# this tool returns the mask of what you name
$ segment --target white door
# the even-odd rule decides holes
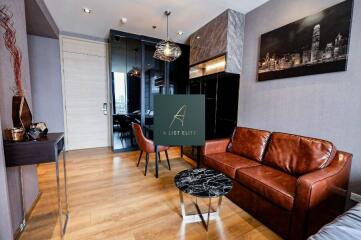
[[[110,146],[109,116],[103,110],[103,105],[108,103],[108,88],[107,53],[107,47],[106,43],[88,41],[86,40],[62,37],[61,41],[62,47],[63,88],[63,93],[65,109],[65,120],[66,128],[67,150],[102,147]]]

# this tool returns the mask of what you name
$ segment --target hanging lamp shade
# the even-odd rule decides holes
[[[131,70],[128,72],[128,76],[129,75],[132,77],[139,77],[141,76],[141,72],[139,68],[135,66],[133,66]],[[135,48],[134,51],[134,62],[136,65],[137,60],[137,56],[138,48]]]
[[[181,49],[175,42],[171,41],[168,37],[168,18],[171,13],[170,11],[165,11],[165,14],[167,18],[167,39],[161,41],[156,44],[156,49],[153,56],[156,59],[168,62],[171,62],[175,60],[180,57],[182,53]]]
[[[160,60],[164,61],[171,62],[175,60],[180,57],[182,52],[179,46],[175,43],[169,40],[162,40],[162,41],[157,43],[156,46],[156,50],[153,57]]]
[[[140,77],[141,75],[141,71],[138,69],[140,68],[134,67],[127,73],[132,77]]]

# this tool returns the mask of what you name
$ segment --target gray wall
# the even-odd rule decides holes
[[[14,26],[16,30],[17,46],[22,50],[22,78],[26,93],[26,97],[31,107],[31,92],[28,54],[27,39],[25,17],[25,11],[24,0],[0,0],[0,4],[6,4],[13,15]],[[14,85],[14,76],[10,59],[10,54],[4,45],[4,41],[2,35],[3,31],[1,29],[0,46],[0,113],[2,122],[1,125],[2,129],[12,127],[11,111],[12,91],[10,90]],[[20,167],[6,168],[7,175],[8,191],[8,195],[1,196],[2,199],[8,197],[10,200],[10,206],[13,232],[17,229],[22,219],[20,191],[19,178]],[[25,196],[25,204],[28,210],[38,194],[37,172],[35,165],[23,167],[25,184],[24,188]],[[4,166],[4,159],[0,158],[1,163],[0,166]],[[6,216],[0,216],[1,221],[6,220]],[[5,231],[8,229],[1,229],[1,232]],[[0,172],[0,179],[1,177],[1,170]]]
[[[11,219],[10,206],[8,194],[8,190],[6,172],[4,157],[3,150],[3,143],[0,139],[0,195],[0,228],[0,240],[12,239],[12,230]],[[0,138],[1,140],[2,138],[2,131],[0,131]],[[1,118],[0,121],[1,123]]]
[[[243,72],[241,76],[238,125],[264,129],[275,131],[280,131],[327,139],[333,142],[338,149],[347,151],[354,154],[352,169],[351,190],[361,193],[361,79],[361,0],[355,0],[354,5],[352,31],[348,68],[346,72],[324,74],[262,82],[256,82],[257,63],[260,35],[274,29],[304,17],[318,12],[341,1],[339,0],[272,0],[247,14],[246,19],[244,47]]]
[[[46,123],[50,132],[64,132],[64,124],[63,105],[61,76],[60,49],[59,40],[50,38],[28,35],[29,55],[32,96],[33,114],[33,118],[35,122],[41,121]]]

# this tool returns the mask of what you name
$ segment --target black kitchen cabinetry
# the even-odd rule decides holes
[[[230,137],[237,123],[239,91],[239,84],[240,74],[223,73],[225,72],[197,78],[189,79],[188,92],[190,94],[204,94],[206,99],[206,123],[205,121],[206,140]],[[193,159],[197,159],[197,152],[194,147],[184,147],[183,150],[185,155]]]

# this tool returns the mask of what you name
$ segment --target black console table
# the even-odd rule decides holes
[[[4,143],[4,147],[6,166],[9,167],[38,164],[55,162],[56,166],[56,172],[58,207],[58,219],[60,226],[60,233],[61,239],[63,239],[66,229],[69,217],[68,201],[67,196],[67,187],[66,164],[66,155],[64,137],[64,133],[49,133],[47,136],[39,140],[33,141],[16,142],[6,141]],[[59,155],[63,152],[64,187],[65,191],[65,213],[63,213],[62,209],[60,186],[59,159]],[[23,217],[24,215],[23,222],[20,227],[20,230],[23,231],[26,225],[25,217],[26,211],[24,203],[23,188],[23,180],[22,171],[20,167],[21,185],[21,190]],[[63,224],[63,214],[65,215],[65,220]]]

